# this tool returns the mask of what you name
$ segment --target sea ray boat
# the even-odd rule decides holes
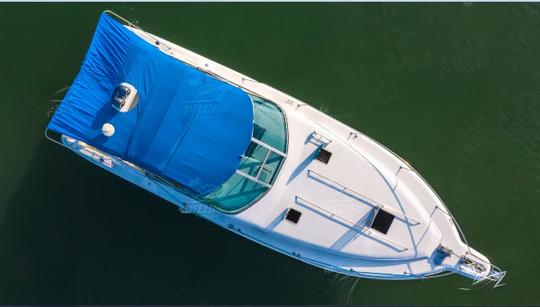
[[[469,246],[451,213],[427,182],[405,161],[376,141],[299,100],[159,37],[146,32],[110,11],[106,11],[101,16],[80,71],[47,126],[46,136],[100,167],[178,206],[181,211],[193,213],[269,248],[323,269],[356,277],[397,280],[427,278],[455,273],[480,281],[492,280],[498,285],[505,274],[484,256]]]

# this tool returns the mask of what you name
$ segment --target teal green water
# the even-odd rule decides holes
[[[0,182],[0,303],[44,303],[121,304],[173,303],[438,304],[540,304],[537,278],[540,274],[540,232],[537,227],[540,214],[540,6],[536,4],[134,4],[5,4],[0,4],[0,80],[2,96],[0,118],[2,165]],[[308,102],[344,122],[378,140],[412,163],[439,193],[462,226],[471,244],[508,272],[505,288],[462,291],[457,288],[469,286],[469,280],[455,276],[426,281],[384,281],[344,278],[268,250],[194,216],[179,213],[172,205],[95,167],[63,149],[44,140],[43,133],[56,91],[69,85],[76,74],[101,10],[111,9],[153,32]]]

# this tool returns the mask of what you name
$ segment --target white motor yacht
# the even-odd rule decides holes
[[[428,183],[404,160],[379,143],[300,100],[141,29],[108,10],[102,14],[80,71],[47,127],[46,136],[102,168],[178,206],[180,210],[196,214],[235,233],[281,253],[326,270],[357,277],[389,280],[420,279],[457,273],[477,281],[491,280],[498,285],[505,274],[480,253],[469,246],[452,214]]]

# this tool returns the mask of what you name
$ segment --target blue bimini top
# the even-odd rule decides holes
[[[164,53],[104,13],[100,18],[90,46],[79,73],[49,124],[48,129],[83,141],[101,150],[131,162],[153,173],[174,181],[198,194],[203,195],[213,191],[233,175],[240,162],[240,157],[246,150],[252,137],[253,123],[253,106],[250,97],[237,87],[216,79]],[[140,98],[135,108],[122,114],[112,107],[111,98],[114,90],[121,82],[127,82],[135,87]],[[115,133],[109,137],[104,136],[101,130],[104,123],[111,123],[115,128]]]

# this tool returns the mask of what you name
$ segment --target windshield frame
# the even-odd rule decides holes
[[[273,186],[273,183],[277,181],[286,162],[289,145],[289,129],[287,114],[281,106],[271,100],[252,93],[248,93],[251,98],[256,98],[275,107],[280,113],[283,121],[284,137],[284,152],[252,136],[251,141],[264,148],[268,149],[267,155],[273,153],[282,157],[282,160],[275,172],[275,174],[271,180],[271,185],[263,182],[257,178],[237,169],[233,176],[238,175],[243,177],[250,182],[255,183],[267,188],[266,190],[262,192],[249,202],[234,210],[227,210],[218,205],[217,202],[207,197],[212,194],[212,192],[205,195],[196,197],[196,199],[209,206],[221,212],[228,214],[237,214],[249,208],[261,199],[270,191]],[[261,163],[261,170],[264,165],[264,163]],[[215,191],[218,191],[219,186]],[[242,157],[246,154],[245,152]]]

